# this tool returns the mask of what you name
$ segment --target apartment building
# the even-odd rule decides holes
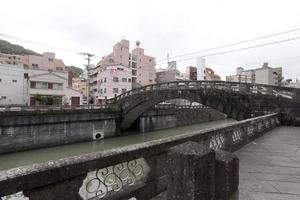
[[[22,55],[6,54],[0,53],[0,64],[16,65],[25,67],[23,68],[26,69],[38,69],[43,70],[62,71],[66,71],[65,65],[63,61],[60,59],[55,58],[55,54],[50,52],[46,52],[41,55]]]
[[[23,65],[21,61],[21,57],[23,57],[19,55],[9,54],[0,53],[0,64],[16,65]]]
[[[234,75],[226,76],[226,81],[234,82],[255,83],[260,84],[275,85],[279,85],[283,79],[282,74],[282,67],[273,68],[268,65],[268,63],[264,63],[261,68],[252,69],[248,70],[244,70],[244,68],[240,67],[237,68],[237,70],[236,75]]]
[[[136,46],[130,53],[130,45],[128,40],[124,39],[117,43],[113,47],[113,52],[103,57],[96,66],[90,73],[89,77],[91,82],[90,87],[90,97],[94,100],[93,104],[103,104],[105,101],[105,99],[109,99],[121,94],[133,88],[155,83],[156,76],[155,71],[155,64],[156,66],[155,58],[144,54],[144,49],[139,46],[141,42],[137,41]]]

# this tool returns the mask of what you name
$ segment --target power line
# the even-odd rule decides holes
[[[294,28],[296,29],[292,29],[285,31],[279,32],[272,34],[262,36],[250,39],[243,40],[236,42],[223,45],[222,45],[215,47],[210,48],[197,51],[192,52],[179,55],[172,57],[172,59],[177,58],[178,58],[190,55],[201,53],[214,50],[220,49],[228,47],[235,46],[241,44],[255,41],[268,38],[277,36],[289,33],[300,31],[300,28]],[[157,62],[167,60],[165,59],[161,59]]]
[[[176,60],[177,61],[185,61],[195,59],[199,57],[207,57],[219,55],[230,53],[246,50],[256,48],[262,47],[270,45],[272,45],[280,43],[288,42],[300,39],[300,35],[299,37],[290,38],[282,40],[271,42],[255,45],[241,48],[225,51],[214,53],[202,55],[199,56]]]
[[[205,52],[219,49],[237,45],[239,44],[246,43],[259,40],[268,38],[281,35],[298,31],[300,31],[300,28],[295,28],[297,29],[293,29],[286,31],[276,33],[255,38],[251,39],[244,40],[232,43],[219,46],[211,48],[193,52],[180,55],[173,57],[174,58],[178,58],[186,56]],[[93,55],[89,53],[84,53],[69,49],[65,48],[57,47],[50,45],[20,38],[11,35],[0,33],[0,38],[1,36],[3,37],[12,39],[37,45],[42,46],[58,49],[64,51],[75,53],[81,55]],[[296,38],[292,38],[268,43],[251,46],[227,51],[214,53],[203,55],[201,57],[205,57],[217,55],[229,53],[254,48],[270,45],[278,43],[286,42],[294,40],[299,39],[297,36]],[[198,57],[200,56],[197,56],[197,57],[193,57],[189,58],[174,60],[177,61],[184,61],[194,59]],[[159,61],[164,61],[168,59],[162,59],[164,60],[159,60],[158,59],[157,64],[168,64],[168,62],[165,62],[159,63]]]

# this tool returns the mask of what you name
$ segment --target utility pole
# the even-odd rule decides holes
[[[87,53],[83,52],[85,53],[80,53],[80,55],[88,56],[86,57],[88,58],[85,58],[88,62],[87,66],[86,64],[87,74],[87,83],[88,81],[87,90],[88,90],[87,95],[87,101],[88,107],[89,109],[90,99],[90,75],[91,65],[90,67],[91,58],[95,56],[94,55],[89,53]]]

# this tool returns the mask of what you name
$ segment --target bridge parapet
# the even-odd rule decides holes
[[[167,185],[167,181],[165,169],[165,157],[170,148],[186,142],[192,141],[201,144],[204,148],[221,149],[229,151],[234,151],[280,124],[277,113],[232,123],[221,127],[192,132],[181,135],[148,142],[141,144],[132,145],[106,151],[87,154],[29,166],[0,171],[0,197],[22,191],[30,200],[35,199],[109,199],[111,200],[135,197],[138,199],[149,199],[166,190]]]
[[[185,99],[205,105],[217,110],[225,114],[229,117],[237,120],[241,120],[246,118],[250,118],[255,111],[268,111],[285,113],[289,118],[299,115],[300,117],[300,99],[298,98],[300,89],[283,87],[268,85],[218,81],[174,81],[176,82],[171,82],[149,85],[131,90],[112,99],[107,100],[107,105],[119,107],[121,119],[121,129],[126,130],[131,127],[141,114],[145,112],[153,106],[159,103],[172,99]]]
[[[128,91],[114,98],[106,100],[108,104],[116,103],[121,100],[129,97],[135,94],[144,93],[148,91],[166,90],[184,90],[189,89],[187,90],[195,89],[193,90],[206,89],[213,89],[226,90],[234,92],[240,92],[248,94],[254,94],[269,95],[297,100],[299,100],[300,89],[296,88],[292,88],[277,86],[261,84],[242,83],[238,82],[214,81],[176,81],[174,82],[170,82],[148,85]]]

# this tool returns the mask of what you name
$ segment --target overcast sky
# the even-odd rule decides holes
[[[174,0],[84,0],[6,0],[1,2],[0,21],[0,33],[8,34],[29,40],[71,50],[75,52],[88,52],[96,54],[95,63],[99,61],[101,57],[112,51],[113,44],[124,38],[130,40],[133,49],[136,40],[140,40],[146,54],[155,56],[157,60],[165,59],[168,51],[171,58],[175,56],[221,45],[293,29],[300,28],[300,0]],[[260,67],[263,62],[268,62],[273,67],[283,67],[283,74],[285,78],[300,78],[300,69],[298,63],[300,63],[300,40],[293,41],[269,46],[206,58],[207,66],[211,67],[223,78],[227,75],[235,73],[236,67],[240,66],[247,69]],[[44,47],[9,39],[8,41],[22,45],[38,52],[52,51],[68,65],[75,65],[82,68],[85,62],[83,57],[74,53],[48,47]],[[300,31],[289,34],[219,50],[203,53],[199,55],[233,49],[300,36]],[[183,62],[178,62],[178,68],[184,72],[187,65],[196,65],[195,59]],[[190,56],[194,58],[198,54]]]

